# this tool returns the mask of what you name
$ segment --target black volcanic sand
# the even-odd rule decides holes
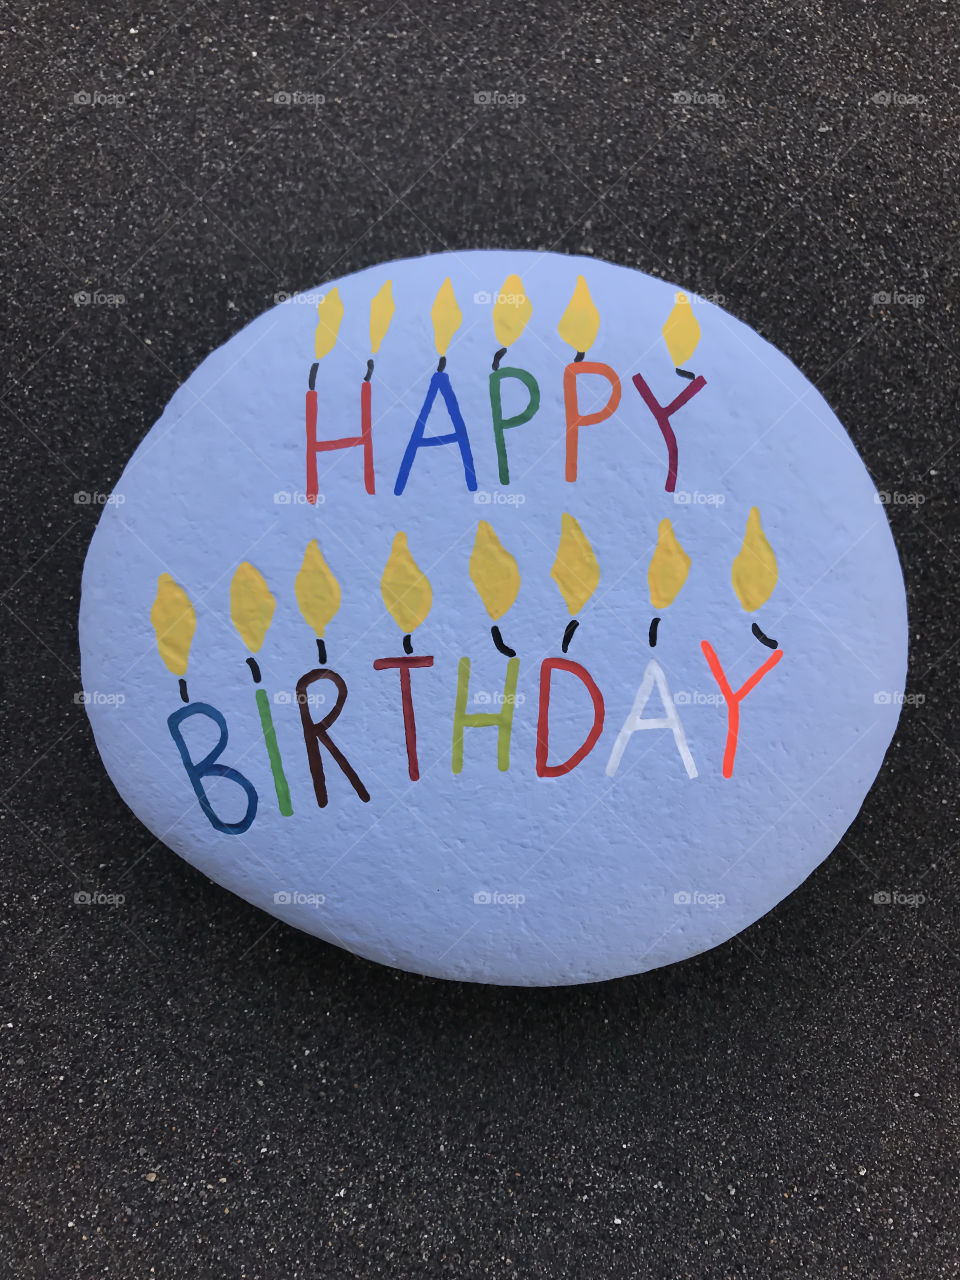
[[[103,9],[41,3],[3,8],[2,341],[4,792],[2,799],[4,1005],[0,1022],[5,1156],[0,1258],[2,1277],[218,1278],[435,1277],[929,1280],[958,1275],[957,870],[957,500],[958,26],[949,5],[785,5],[753,0],[719,6],[436,4],[214,6],[195,0],[147,13],[123,2]],[[840,848],[800,889],[740,938],[680,967],[592,987],[529,991],[450,984],[381,969],[271,921],[158,846],[121,803],[99,762],[81,704],[76,624],[82,561],[103,496],[176,387],[207,353],[286,293],[395,256],[490,245],[596,254],[712,295],[791,356],[834,406],[883,492],[904,566],[913,628],[909,702],[881,775]],[[122,906],[78,908],[75,892],[124,893]],[[878,891],[925,896],[916,906],[874,904]],[[276,103],[276,93],[324,95],[324,102]],[[76,306],[82,291],[124,298]],[[505,94],[502,106],[478,105],[476,93]]]

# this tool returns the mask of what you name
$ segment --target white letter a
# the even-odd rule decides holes
[[[617,737],[605,769],[606,775],[611,777],[616,774],[630,737],[638,730],[671,729],[677,747],[689,778],[697,778],[698,772],[687,744],[683,727],[675,707],[663,670],[655,659],[651,659],[646,668],[632,708]],[[655,682],[658,689],[665,715],[657,718],[644,718],[642,714],[650,697]]]

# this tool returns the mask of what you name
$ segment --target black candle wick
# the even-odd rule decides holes
[[[567,625],[563,635],[561,648],[563,653],[566,653],[579,624],[578,619],[572,619]]]
[[[496,624],[491,627],[491,635],[496,648],[501,653],[505,656],[512,658],[516,656],[516,651],[508,646],[504,642],[499,628]]]
[[[769,648],[775,650],[779,647],[777,641],[765,635],[757,623],[753,623],[751,629],[754,636],[763,644]]]

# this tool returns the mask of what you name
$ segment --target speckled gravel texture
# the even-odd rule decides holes
[[[958,23],[948,4],[802,4],[540,5],[410,3],[240,6],[189,0],[148,12],[122,2],[100,10],[16,0],[0,9],[4,154],[0,185],[3,475],[3,914],[1,1277],[181,1280],[452,1277],[927,1280],[960,1274],[958,1191],[958,543]],[[882,773],[841,847],[797,892],[733,943],[675,968],[600,986],[534,991],[448,984],[381,969],[284,927],[213,885],[154,841],[120,802],[97,758],[79,693],[76,617],[82,561],[99,509],[74,495],[105,494],[173,391],[206,354],[285,293],[394,256],[476,245],[582,251],[640,268],[713,296],[789,354],[833,404],[883,492],[905,569],[912,621],[911,696]],[[74,892],[125,894],[122,906],[77,907]],[[925,900],[878,907],[872,895],[886,889]],[[324,103],[276,103],[275,93],[324,95]],[[82,290],[124,299],[74,305]],[[482,92],[507,95],[500,107],[475,103]]]

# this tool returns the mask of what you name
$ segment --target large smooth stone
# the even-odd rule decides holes
[[[719,945],[775,906],[830,853],[858,812],[895,730],[905,675],[907,631],[903,582],[883,506],[854,447],[822,397],[787,359],[746,326],[701,298],[676,306],[676,287],[617,265],[547,253],[472,251],[383,264],[336,282],[343,321],[329,287],[282,302],[214,352],[181,387],[131,459],[102,515],[85,564],[80,622],[84,690],[100,754],[123,799],[153,834],[220,884],[297,927],[382,963],[441,977],[524,985],[578,983],[644,971]],[[502,479],[490,399],[495,315],[512,326],[501,379],[502,416],[521,416],[536,382],[540,407],[525,423],[502,430]],[[310,366],[316,362],[316,440],[361,437],[361,397],[369,394],[373,494],[366,491],[363,446],[311,450]],[[371,347],[371,301],[390,279],[395,310],[362,392]],[[446,278],[461,312],[440,378],[432,311],[442,330],[457,320]],[[413,656],[433,663],[410,668],[406,730],[399,661],[411,627]],[[764,669],[732,717],[718,680],[732,693]],[[449,436],[447,444],[410,444],[432,387],[424,438]],[[688,395],[661,428],[653,410]],[[317,459],[317,501],[308,501],[310,454]],[[676,480],[669,489],[669,436],[676,437]]]

